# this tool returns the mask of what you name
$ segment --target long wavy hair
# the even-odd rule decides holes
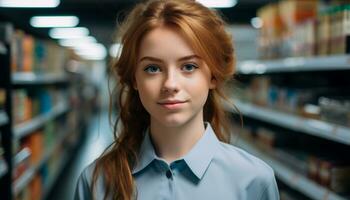
[[[229,142],[230,138],[230,129],[229,120],[223,108],[223,100],[229,100],[224,94],[224,86],[226,82],[232,78],[235,70],[235,60],[233,44],[231,36],[225,30],[225,23],[216,11],[210,9],[192,0],[152,0],[136,5],[119,28],[119,34],[122,47],[120,55],[112,67],[112,71],[116,74],[118,94],[119,119],[121,123],[120,130],[115,132],[115,140],[111,147],[107,150],[97,159],[93,174],[92,187],[93,192],[97,181],[102,175],[105,188],[105,194],[104,199],[110,198],[115,199],[129,200],[137,197],[137,189],[133,180],[132,171],[137,162],[137,158],[140,147],[144,137],[144,133],[150,124],[150,116],[143,106],[138,93],[133,87],[135,80],[135,73],[140,43],[146,34],[158,27],[170,26],[176,30],[184,37],[198,55],[203,58],[210,70],[212,75],[216,80],[216,88],[209,91],[208,98],[204,106],[204,120],[210,122],[219,140],[225,142]],[[116,120],[114,126],[116,130],[118,120]]]

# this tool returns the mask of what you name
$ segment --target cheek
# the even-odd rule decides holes
[[[188,81],[188,87],[189,85],[188,90],[189,88],[192,93],[198,93],[199,95],[204,93],[208,93],[208,92],[210,88],[210,81],[204,76],[199,76]]]
[[[147,107],[148,104],[152,104],[156,99],[158,95],[158,90],[159,84],[157,84],[157,82],[153,80],[141,80],[137,81],[137,89],[139,93],[139,96],[144,107]]]

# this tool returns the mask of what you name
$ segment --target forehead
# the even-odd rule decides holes
[[[195,53],[191,45],[175,28],[165,27],[158,27],[147,33],[141,41],[139,51],[139,58],[146,56],[152,56],[162,58],[177,57],[181,57],[195,54]]]

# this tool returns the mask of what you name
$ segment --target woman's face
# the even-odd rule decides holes
[[[203,121],[203,107],[207,99],[209,89],[215,88],[215,83],[212,79],[210,70],[204,61],[197,55],[194,52],[190,45],[186,42],[184,38],[173,29],[164,27],[160,27],[153,30],[145,36],[140,45],[139,57],[135,77],[136,81],[134,88],[138,90],[142,104],[151,116],[151,123],[156,123],[168,127],[175,127],[183,125],[193,120],[199,120]]]

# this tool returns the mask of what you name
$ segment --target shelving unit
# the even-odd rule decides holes
[[[350,55],[332,55],[334,56],[288,58],[269,61],[261,61],[257,60],[240,62],[237,67],[237,73],[243,77],[241,80],[251,84],[254,78],[259,77],[272,77],[267,80],[272,81],[262,90],[269,91],[265,88],[271,86],[284,88],[293,87],[296,80],[302,80],[306,82],[309,76],[322,76],[323,84],[331,90],[333,85],[329,86],[326,83],[333,83],[338,80],[338,75],[342,78],[338,84],[347,85],[349,81],[343,80],[347,73],[350,73]],[[265,124],[269,127],[269,124],[294,131],[324,139],[323,142],[328,143],[346,148],[350,145],[350,127],[336,124],[325,121],[303,117],[289,112],[273,108],[260,106],[252,103],[243,101],[233,97],[231,100],[243,116],[265,123],[262,124],[251,124],[255,128],[259,128]],[[296,171],[293,167],[284,162],[277,160],[278,156],[273,154],[275,150],[268,151],[259,147],[258,143],[249,140],[249,142],[243,139],[239,139],[236,145],[265,161],[273,168],[278,179],[293,189],[312,199],[319,200],[343,200],[350,199],[350,196],[343,196],[338,194],[310,179],[301,172]],[[226,103],[225,107],[227,111],[236,114],[240,114],[230,105]],[[317,72],[327,72],[332,73],[332,77],[325,74]],[[317,77],[310,77],[309,81],[313,81]],[[316,84],[311,84],[310,90],[312,90]],[[281,82],[286,85],[277,85]],[[252,95],[260,95],[253,93],[248,93]],[[255,120],[247,122],[255,123]],[[257,85],[259,82],[253,82]],[[253,131],[253,134],[257,133]],[[257,140],[263,140],[262,138]],[[297,78],[304,77],[301,79]]]
[[[297,172],[294,171],[284,164],[274,159],[270,156],[260,150],[253,145],[241,139],[237,143],[238,146],[252,154],[260,158],[270,165],[274,170],[277,177],[286,184],[295,189],[301,192],[310,198],[314,199],[331,200],[345,200],[349,198],[340,196],[324,187],[317,184]]]
[[[87,104],[80,99],[82,90],[77,89],[80,87],[83,88],[84,84],[83,76],[77,74],[73,77],[58,65],[53,66],[46,66],[42,69],[36,66],[34,62],[39,62],[40,58],[31,57],[33,64],[32,68],[25,70],[21,68],[12,68],[11,63],[11,37],[15,34],[12,25],[8,23],[0,23],[0,32],[6,34],[0,34],[0,64],[2,67],[2,72],[0,75],[0,88],[4,90],[6,98],[4,110],[0,110],[0,130],[4,153],[4,160],[0,160],[0,191],[2,200],[11,200],[28,195],[31,191],[29,186],[33,180],[47,181],[42,186],[42,190],[40,199],[46,199],[59,175],[73,155],[72,150],[76,148],[84,133],[85,129],[78,129],[78,127],[85,127],[87,121],[86,116],[80,115],[77,111]],[[21,109],[20,117],[14,115],[14,106],[20,106],[13,104],[15,97],[20,99],[23,107],[28,106],[28,110]],[[39,156],[40,161],[33,165],[26,168],[25,163],[20,163],[30,161],[26,159],[36,160]],[[61,50],[56,46],[41,47],[51,50],[46,52],[52,53]],[[46,163],[52,163],[51,161],[60,165],[52,167],[50,164],[44,169],[48,172],[44,174],[41,170]],[[14,171],[19,164],[22,168],[15,172],[25,171],[18,176]],[[21,121],[27,119],[27,121],[15,125],[16,120]],[[54,45],[51,41],[40,45]],[[62,156],[52,158],[59,152]],[[66,52],[62,50],[62,58],[64,58]],[[43,67],[44,63],[51,63],[44,61],[39,66]],[[15,72],[13,71],[32,71],[34,72]],[[27,37],[32,39],[34,44],[34,37]],[[33,117],[34,113],[41,113]],[[25,151],[26,147],[32,151]],[[69,126],[60,126],[61,123]],[[17,97],[18,93],[23,96]],[[40,147],[35,145],[40,143]],[[38,147],[38,149],[33,148],[33,146]],[[49,110],[44,113],[43,110]],[[38,71],[42,72],[37,74]]]
[[[238,63],[237,68],[237,74],[263,74],[267,73],[290,72],[316,71],[323,71],[346,70],[350,70],[350,55],[338,55],[336,56],[313,57],[307,58],[299,57],[282,59],[270,61],[259,61],[257,60],[245,61]]]
[[[345,144],[350,146],[350,128],[318,120],[310,119],[275,110],[269,109],[254,105],[250,103],[244,103],[240,100],[234,99],[233,101],[237,107],[243,115],[280,126],[297,131],[300,131],[312,135]],[[232,108],[226,107],[230,111],[235,112]]]

